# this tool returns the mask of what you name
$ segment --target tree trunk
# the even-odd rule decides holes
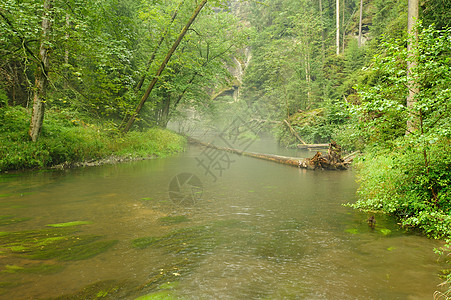
[[[69,14],[66,14],[66,19],[65,17],[66,23],[66,30],[65,39],[66,37],[65,50],[64,61],[66,65],[64,69],[65,78],[69,78],[68,66],[69,62],[69,51],[68,42],[70,38],[69,31],[70,27],[70,23]],[[66,79],[64,81],[64,88],[67,89],[69,88],[68,80]]]
[[[322,0],[319,0],[319,8],[321,23],[321,42],[322,60],[323,65],[325,62],[325,37],[324,22],[323,11]]]
[[[363,0],[360,0],[359,23],[359,28],[358,43],[358,47],[361,47],[362,43],[362,31],[363,13]]]
[[[344,53],[345,47],[345,37],[346,33],[345,22],[345,1],[347,0],[343,0],[342,9],[342,42],[342,53]]]
[[[177,99],[174,104],[174,110],[176,109],[183,97],[186,93],[191,85],[194,81],[195,79],[199,74],[196,72],[195,72],[188,82],[184,90],[178,95]]]
[[[224,147],[220,147],[210,144],[204,143],[190,137],[186,137],[190,143],[199,145],[220,151],[223,151],[236,154],[242,156],[246,156],[292,166],[299,168],[315,170],[317,169],[322,170],[347,170],[349,165],[352,163],[353,157],[351,157],[346,160],[341,157],[341,152],[336,151],[338,146],[333,142],[329,145],[329,153],[333,154],[324,155],[318,152],[311,158],[302,158],[288,157],[270,154],[266,154],[251,152],[247,152],[236,149]]]
[[[184,1],[181,1],[177,8],[172,15],[170,23],[163,33],[149,60],[146,65],[146,68],[142,76],[135,89],[137,93],[141,88],[143,84],[146,77],[147,73],[155,58],[157,53],[165,39],[169,30],[169,28],[173,23],[178,13],[178,11],[182,5]]]
[[[307,143],[303,141],[296,131],[295,131],[287,120],[284,120],[285,125],[288,127],[293,136],[295,136],[303,145],[307,145]]]
[[[336,0],[336,54],[339,55],[340,53],[340,3],[339,1],[341,0]]]
[[[169,121],[169,115],[171,99],[169,92],[167,96],[166,96],[161,104],[160,114],[159,115],[158,126],[163,127],[161,128],[166,128]]]
[[[312,91],[311,84],[311,73],[310,66],[309,43],[307,42],[306,48],[304,56],[305,64],[305,76],[307,87],[307,106],[310,107],[311,101],[311,89]]]
[[[417,54],[415,54],[415,50],[417,46],[418,42],[418,31],[416,27],[419,14],[419,4],[418,0],[409,0],[408,5],[408,30],[409,38],[407,47],[408,51],[407,72],[407,84],[409,91],[407,99],[407,108],[410,113],[410,117],[407,122],[407,134],[414,131],[418,130],[419,122],[419,116],[413,111],[413,107],[416,101],[415,97],[419,92],[419,87],[412,75],[412,70],[417,67]]]
[[[133,124],[136,117],[139,113],[154,87],[159,77],[162,73],[173,54],[176,50],[192,23],[193,23],[204,6],[208,0],[203,0],[197,7],[193,14],[185,26],[182,30],[177,39],[174,43],[171,49],[170,49],[160,67],[156,73],[148,88],[143,96],[134,113],[130,117],[128,121],[123,130],[124,133],[127,133]]]
[[[36,76],[33,100],[33,107],[29,135],[32,141],[36,142],[40,134],[44,118],[45,104],[48,81],[49,57],[48,57],[50,34],[51,27],[50,12],[52,8],[52,0],[44,0],[42,27],[42,37],[40,47],[40,67],[37,72]]]

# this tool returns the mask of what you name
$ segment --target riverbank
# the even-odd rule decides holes
[[[186,139],[168,130],[154,128],[141,132],[130,132],[125,135],[121,135],[116,131],[114,126],[107,124],[92,124],[78,118],[73,112],[48,110],[40,138],[37,143],[29,142],[28,133],[30,113],[27,109],[19,107],[9,107],[0,109],[0,157],[0,173],[12,170],[50,168],[52,167],[63,168],[81,166],[88,166],[159,157],[164,157],[184,150]]]

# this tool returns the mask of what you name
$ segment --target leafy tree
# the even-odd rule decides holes
[[[384,43],[386,52],[376,57],[371,71],[377,74],[377,82],[370,86],[359,86],[362,104],[354,108],[359,115],[361,132],[367,142],[376,146],[363,166],[360,192],[363,198],[355,206],[366,209],[377,209],[394,214],[403,219],[405,224],[418,226],[424,229],[432,236],[450,236],[449,227],[443,227],[444,223],[448,222],[450,209],[449,203],[451,176],[451,165],[449,161],[451,130],[451,109],[450,105],[451,91],[451,63],[450,59],[451,49],[451,30],[436,30],[431,26],[427,28],[420,27],[418,47],[408,50],[401,46],[406,41],[389,41]],[[406,102],[407,90],[406,67],[410,51],[414,52],[419,64],[411,72],[411,77],[419,88],[415,96],[415,102],[409,107]],[[419,118],[418,129],[405,136],[407,120],[413,115]],[[379,171],[373,170],[374,162],[380,161]]]
[[[53,2],[52,0],[45,0],[43,6],[42,29],[42,36],[40,41],[39,56],[38,58],[39,64],[36,77],[33,98],[33,106],[32,115],[29,134],[33,142],[36,142],[41,131],[44,117],[44,109],[46,100],[49,70],[50,30],[51,32],[51,18]]]

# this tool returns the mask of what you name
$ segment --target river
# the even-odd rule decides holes
[[[0,204],[2,220],[20,219],[0,227],[0,237],[7,232],[37,231],[51,229],[48,225],[77,221],[87,222],[67,228],[77,228],[76,239],[92,235],[101,236],[101,240],[116,240],[105,251],[87,259],[62,259],[56,256],[45,259],[30,258],[26,251],[12,255],[8,249],[0,249],[0,299],[46,299],[60,296],[64,299],[135,299],[144,295],[149,299],[430,299],[440,283],[439,271],[446,267],[432,251],[441,243],[401,229],[392,218],[376,215],[376,228],[372,229],[367,225],[368,214],[357,212],[341,204],[355,201],[357,186],[354,171],[309,171],[231,154],[217,156],[219,163],[208,172],[201,166],[214,154],[194,146],[176,157],[59,171],[31,172],[1,175],[0,180]],[[273,144],[263,141],[254,145],[252,150],[308,157],[313,154],[306,152],[289,152],[279,149]],[[52,266],[49,272],[40,272],[36,266]],[[42,247],[54,241],[47,239]],[[94,296],[85,296],[92,291]]]

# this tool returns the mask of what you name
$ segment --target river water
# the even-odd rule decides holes
[[[367,225],[368,214],[357,212],[341,204],[355,201],[357,186],[354,171],[308,171],[264,161],[234,155],[219,157],[221,163],[207,173],[200,163],[212,154],[193,146],[185,153],[169,158],[69,170],[25,173],[0,176],[0,201],[1,215],[27,219],[22,222],[1,226],[0,232],[13,232],[44,229],[49,224],[88,220],[86,225],[78,225],[79,234],[94,234],[119,241],[105,252],[87,259],[65,261],[54,258],[42,261],[6,251],[0,252],[0,299],[45,299],[61,296],[65,299],[135,299],[144,295],[149,299],[431,299],[441,281],[439,271],[446,267],[432,251],[441,244],[400,228],[393,219],[376,215],[376,228],[372,229]],[[308,157],[312,152],[289,153],[263,141],[254,145],[254,150]],[[38,263],[62,266],[58,272],[14,272]],[[137,248],[133,241],[145,237],[164,237],[160,242]],[[93,296],[83,296],[93,283],[98,287]]]

